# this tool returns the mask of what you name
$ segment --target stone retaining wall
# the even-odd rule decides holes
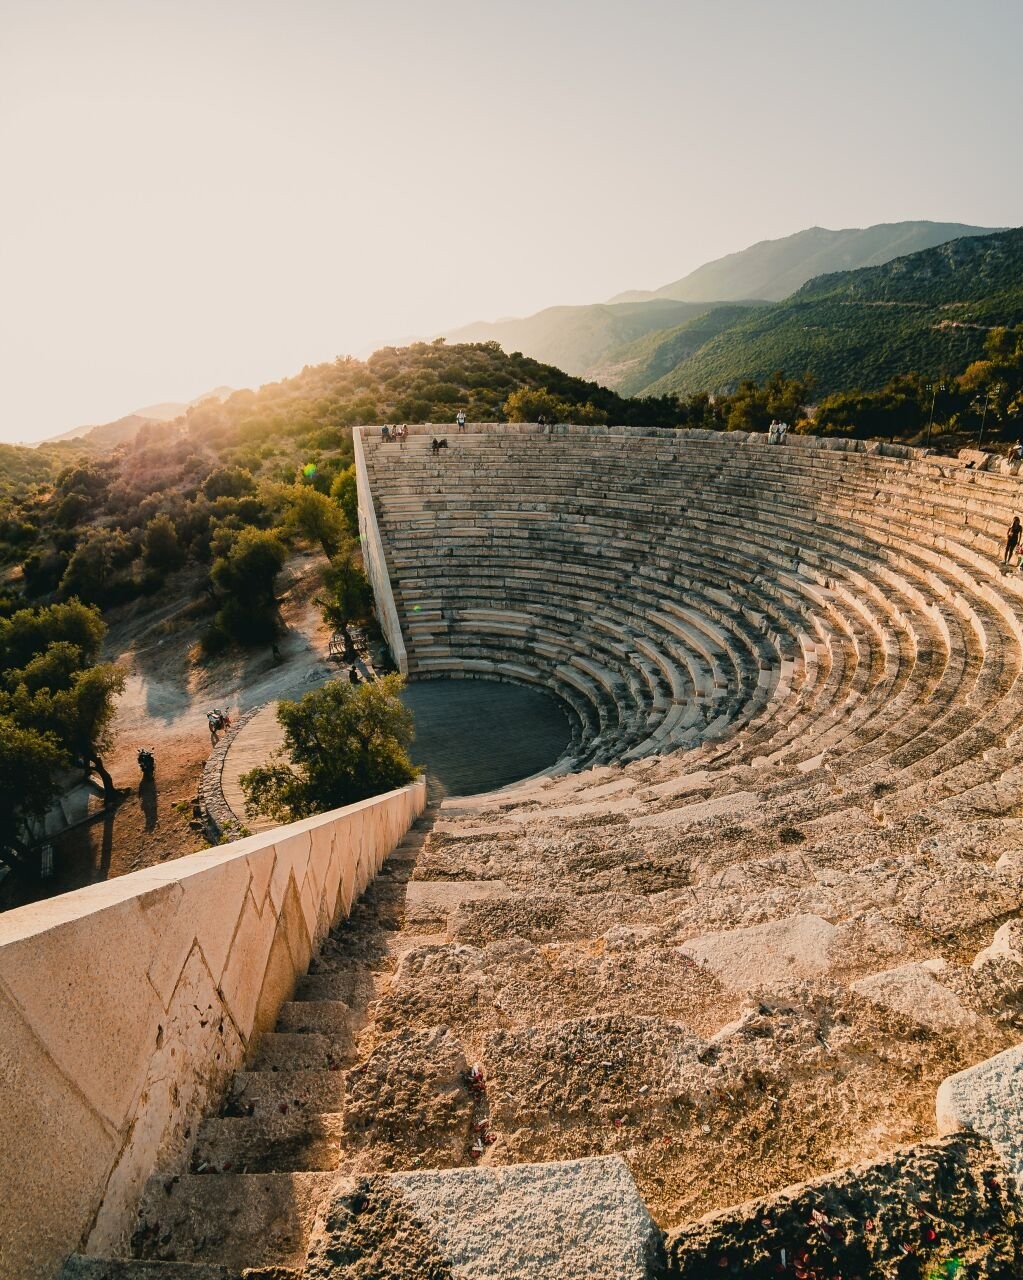
[[[373,588],[378,619],[395,665],[401,674],[408,675],[408,662],[392,588],[391,580],[380,534],[367,471],[362,441],[362,431],[368,428],[356,427],[352,431],[357,483],[358,508],[361,548],[367,573]]]
[[[228,749],[240,730],[267,704],[260,703],[247,711],[233,722],[231,728],[223,734],[204,765],[200,783],[200,800],[207,827],[207,835],[215,842],[225,835],[233,838],[240,833],[243,823],[227,802],[223,792],[222,775]]]
[[[367,801],[0,915],[0,1189],[0,1275],[7,1280],[51,1280],[71,1251],[112,1252],[124,1241],[144,1181],[155,1170],[183,1170],[200,1117],[211,1108],[261,1032],[273,1027],[280,1008],[333,923],[344,916],[425,805],[425,778]]]

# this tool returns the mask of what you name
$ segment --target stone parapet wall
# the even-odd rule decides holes
[[[361,433],[368,428],[355,427],[352,432],[356,472],[361,549],[367,573],[373,588],[378,619],[395,665],[404,676],[408,673],[408,662],[398,614],[394,599],[389,570],[379,529],[368,477]]]
[[[0,919],[0,1078],[3,1090],[0,1140],[0,1276],[5,1280],[45,1280],[58,1274],[65,1258],[77,1248],[102,1253],[122,1245],[145,1179],[155,1170],[184,1170],[200,1117],[212,1107],[263,1031],[268,1030],[333,923],[345,915],[426,804],[425,778],[409,786],[351,806],[6,913]]]

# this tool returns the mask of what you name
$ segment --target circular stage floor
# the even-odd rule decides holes
[[[554,763],[569,743],[570,731],[567,717],[553,698],[525,686],[488,680],[462,679],[436,679],[408,683],[401,697],[416,719],[416,735],[410,753],[414,762],[425,767],[431,794],[468,795],[491,790],[535,773]]]

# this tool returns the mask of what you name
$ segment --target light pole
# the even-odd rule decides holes
[[[932,392],[932,402],[926,437],[925,447],[929,447],[929,443],[937,393],[946,391],[946,386],[943,382],[938,384],[926,384],[925,390]]]
[[[1000,385],[997,384],[988,389],[983,398],[983,402],[982,419],[978,439],[978,449],[980,449],[983,437],[986,416],[992,396],[997,396],[1001,389]],[[978,397],[973,401],[975,407],[979,404],[980,398]]]

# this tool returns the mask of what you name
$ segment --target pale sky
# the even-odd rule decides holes
[[[997,226],[1023,223],[1019,82],[1023,5],[1014,0],[426,0],[0,0],[0,440],[27,440],[110,419],[152,402],[190,399],[218,384],[253,387],[324,359],[479,319],[529,313],[550,304],[599,301],[628,288],[655,288],[720,255],[815,224],[838,227],[921,218]]]

